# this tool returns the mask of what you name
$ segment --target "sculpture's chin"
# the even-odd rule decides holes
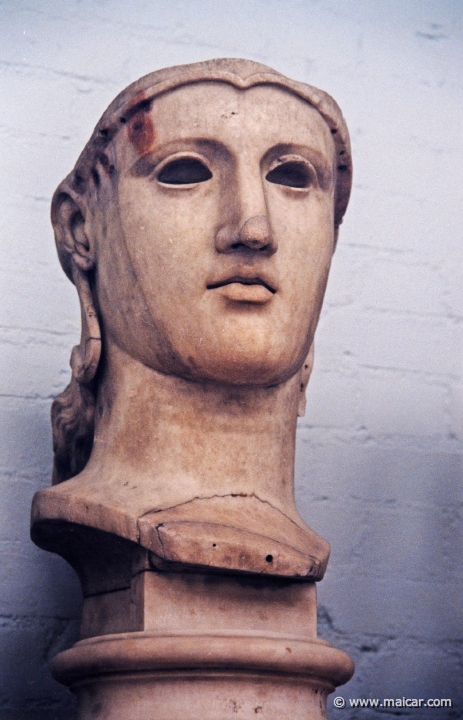
[[[303,364],[312,343],[312,324],[293,329],[291,333],[284,332],[281,324],[275,323],[276,327],[254,327],[248,326],[230,327],[225,324],[208,327],[206,323],[194,322],[188,327],[178,325],[167,329],[154,326],[151,333],[131,333],[129,337],[122,338],[113,332],[107,334],[106,357],[117,363],[123,361],[115,359],[121,350],[126,359],[130,358],[157,372],[195,382],[211,382],[219,384],[241,386],[253,385],[260,386],[272,386],[284,382],[295,375]],[[138,341],[139,337],[144,339],[143,347]]]
[[[306,354],[303,350],[291,353],[268,349],[264,352],[259,352],[251,348],[240,352],[236,347],[227,354],[225,347],[218,353],[209,353],[207,357],[189,356],[187,371],[173,374],[179,374],[187,379],[198,381],[210,381],[218,383],[244,386],[248,385],[265,386],[277,385],[289,379],[300,369]]]

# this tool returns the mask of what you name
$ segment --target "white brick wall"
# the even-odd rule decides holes
[[[47,664],[51,656],[74,640],[80,598],[77,582],[64,562],[35,548],[28,539],[29,506],[33,491],[49,483],[51,455],[48,412],[52,397],[67,384],[69,352],[79,334],[79,317],[75,292],[58,267],[48,215],[51,195],[58,182],[69,172],[103,110],[119,90],[138,77],[159,67],[223,56],[249,57],[329,91],[341,105],[351,130],[355,168],[353,197],[341,233],[316,344],[316,360],[306,416],[300,423],[297,463],[297,503],[309,523],[333,544],[328,575],[319,588],[320,634],[354,655],[358,672],[341,694],[348,697],[450,697],[461,706],[455,715],[443,710],[420,711],[416,719],[461,717],[463,696],[461,686],[462,588],[461,539],[463,413],[462,408],[462,134],[461,129],[463,4],[454,0],[151,0],[0,0],[0,70],[2,78],[0,205],[1,278],[0,471],[0,720],[69,720],[73,700],[50,677]],[[329,705],[331,718],[377,718],[371,710],[337,710]]]

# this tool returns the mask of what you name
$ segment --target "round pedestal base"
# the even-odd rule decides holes
[[[79,703],[78,720],[233,720],[237,718],[271,720],[319,720],[326,717],[326,695],[352,676],[353,665],[349,656],[321,640],[301,641],[293,638],[226,635],[199,635],[161,636],[138,632],[99,637],[83,641],[57,656],[53,662],[53,672],[56,679],[68,685],[77,694]]]
[[[86,681],[74,687],[79,699],[78,720],[235,720],[239,718],[243,720],[312,720],[326,718],[326,695],[333,689],[306,680],[269,675],[249,674],[234,672],[224,673],[179,672],[175,673],[142,673],[134,675],[113,676]]]

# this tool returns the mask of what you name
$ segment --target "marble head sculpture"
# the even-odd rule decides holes
[[[323,577],[330,546],[304,523],[295,508],[293,486],[296,418],[305,411],[305,390],[312,366],[314,338],[339,227],[348,203],[351,181],[349,133],[337,104],[325,93],[253,62],[231,59],[170,68],[145,76],[122,92],[103,115],[71,174],[57,187],[52,204],[52,217],[60,263],[78,291],[82,312],[82,338],[71,354],[72,382],[53,404],[54,486],[35,495],[32,536],[37,543],[66,557],[80,573],[86,598],[122,589],[122,578],[101,581],[101,568],[127,552],[125,588],[133,585],[135,548],[143,549],[152,572],[227,573],[313,583]],[[100,613],[97,625],[87,613],[83,636],[102,634]],[[140,629],[132,618],[117,629]]]
[[[54,482],[65,481],[85,468],[93,444],[95,383],[101,352],[100,324],[95,307],[99,297],[92,297],[91,276],[97,262],[98,243],[109,243],[107,252],[99,251],[109,265],[116,265],[115,255],[121,248],[112,248],[112,237],[103,218],[109,205],[116,202],[121,174],[130,171],[134,186],[152,182],[153,172],[165,189],[151,211],[160,215],[165,213],[163,202],[182,214],[190,203],[184,192],[175,201],[166,187],[182,189],[213,179],[207,156],[213,155],[222,172],[221,185],[227,184],[230,197],[221,199],[223,217],[203,207],[211,219],[211,228],[207,229],[219,252],[229,252],[236,240],[240,243],[241,219],[247,236],[259,235],[236,249],[238,256],[244,250],[250,256],[255,251],[273,254],[278,242],[268,216],[268,199],[262,187],[261,207],[250,208],[251,217],[245,217],[247,208],[237,208],[240,198],[223,171],[225,163],[215,139],[201,138],[213,132],[214,110],[222,130],[229,126],[242,144],[242,114],[230,109],[233,101],[238,105],[245,89],[255,89],[250,102],[257,106],[264,98],[269,100],[258,112],[261,125],[266,124],[268,111],[277,133],[291,124],[292,138],[297,137],[299,123],[306,126],[316,120],[321,127],[320,134],[331,132],[332,146],[324,139],[323,148],[310,148],[318,155],[318,167],[307,155],[294,153],[287,143],[280,141],[260,172],[267,170],[266,180],[281,187],[292,188],[294,196],[302,196],[300,205],[307,204],[308,191],[323,190],[332,204],[333,219],[328,224],[334,232],[334,244],[349,198],[351,182],[351,162],[348,132],[339,108],[327,94],[308,85],[290,80],[270,69],[247,61],[228,60],[160,71],[146,76],[123,91],[105,112],[72,172],[58,187],[53,198],[52,215],[59,257],[64,271],[77,287],[82,309],[82,343],[74,349],[71,362],[73,377],[66,391],[54,402],[53,417],[55,461]],[[157,150],[153,105],[162,100],[161,123],[168,125],[172,139],[177,135],[180,149],[171,153],[171,146]],[[194,379],[195,367],[178,359],[176,363],[169,361],[167,371]],[[186,149],[185,139],[192,121],[197,127],[199,118],[203,125]],[[156,243],[158,232],[177,231],[178,220],[169,227],[157,227],[149,242]],[[240,195],[250,192],[252,181],[249,175],[239,189]],[[245,384],[240,373],[237,378],[223,377],[225,382]],[[291,118],[284,116],[285,100],[293,105]],[[255,378],[256,384],[270,384],[263,372]],[[306,264],[310,265],[310,245],[306,242]],[[121,314],[121,307],[109,307],[110,313]],[[133,265],[129,256],[123,274]],[[254,293],[266,294],[254,284]],[[185,222],[184,234],[190,230]],[[229,166],[237,159],[230,157]],[[166,103],[166,93],[172,101]]]
[[[54,496],[60,505],[72,497],[74,519],[100,527],[102,502],[110,513],[102,529],[113,531],[116,514],[134,511],[133,523],[148,512],[210,496],[254,496],[288,514],[287,501],[293,506],[292,460],[297,406],[303,415],[306,387],[312,364],[312,346],[337,234],[350,195],[351,165],[348,131],[338,106],[326,93],[246,60],[225,60],[167,69],[146,76],[123,91],[104,113],[71,174],[57,187],[52,204],[52,219],[61,265],[78,290],[82,311],[82,338],[71,355],[72,383],[53,403],[54,483],[77,477]],[[84,515],[77,511],[79,492],[83,492]],[[92,518],[91,499],[95,502],[98,519]]]

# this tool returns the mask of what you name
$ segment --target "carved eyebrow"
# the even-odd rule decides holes
[[[181,139],[169,143],[145,154],[136,161],[130,170],[130,174],[135,177],[145,177],[151,174],[157,165],[165,158],[172,154],[181,152],[186,153],[189,151],[204,154],[206,159],[212,159],[213,156],[228,159],[231,157],[230,153],[223,144],[213,139],[205,138],[194,138],[190,139]]]
[[[330,189],[333,181],[333,167],[326,156],[322,153],[308,146],[291,144],[278,144],[267,151],[262,161],[263,163],[268,164],[275,161],[280,157],[288,155],[299,155],[310,162],[314,167],[317,177],[318,183],[321,189],[326,190]]]

